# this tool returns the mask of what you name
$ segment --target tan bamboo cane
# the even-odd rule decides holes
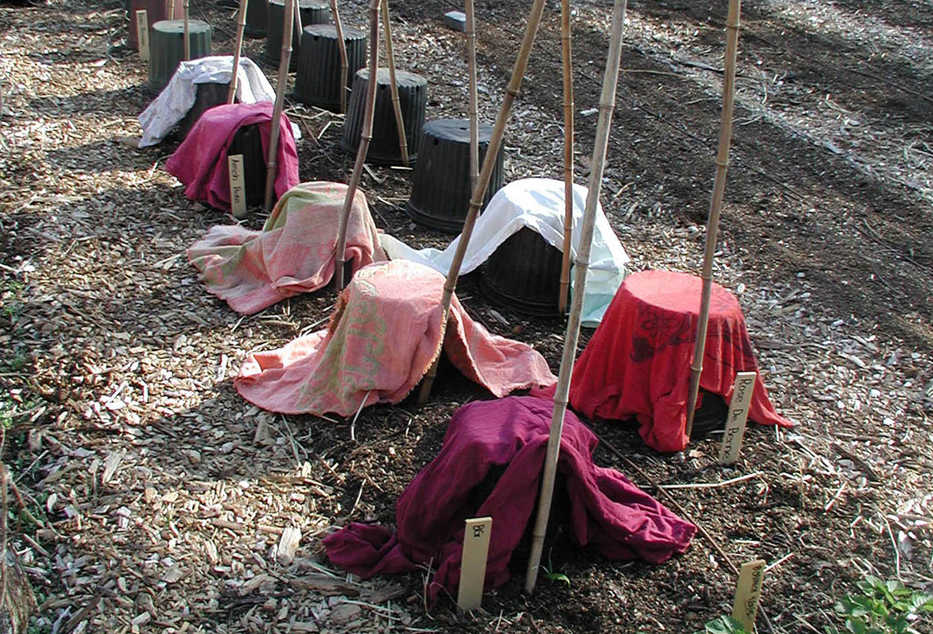
[[[387,66],[389,71],[391,96],[397,127],[401,154],[404,166],[408,166],[410,162],[404,121],[401,110],[396,73],[396,68],[394,56],[391,26],[390,22],[388,0],[382,0],[382,15],[386,45]]]
[[[175,16],[175,0],[170,0],[169,7],[168,19],[170,20],[174,20],[175,19],[174,14]]]
[[[478,110],[478,95],[476,61],[476,46],[474,0],[465,0],[465,22],[466,50],[469,80],[469,110],[468,114],[470,143],[469,152],[470,185],[471,191],[475,188],[479,170]]]
[[[276,98],[274,104],[266,163],[267,169],[264,202],[264,208],[267,212],[271,210],[277,167],[277,153],[280,134],[280,123],[286,89],[288,81],[288,73],[292,49],[292,25],[295,19],[294,14],[298,11],[297,0],[286,0],[284,11],[282,31],[283,35],[281,54],[276,87]]]
[[[575,260],[574,281],[578,292],[574,293],[570,312],[554,401],[548,446],[545,458],[539,503],[533,534],[525,587],[526,592],[531,593],[535,587],[550,511],[564,419],[567,407],[571,378],[579,335],[582,311],[583,297],[581,290],[585,285],[590,256],[591,246],[611,123],[615,102],[620,64],[622,31],[627,4],[627,0],[615,0],[610,41],[599,106],[599,118],[591,163],[592,170],[590,175],[577,256]]]
[[[236,41],[232,63],[231,78],[228,91],[227,100],[228,105],[234,103],[236,93],[238,78],[238,68],[240,60],[246,22],[248,0],[241,0],[239,10],[237,29]]]
[[[337,0],[330,0],[330,4],[335,26],[338,43],[338,48],[341,62],[340,85],[340,113],[346,113],[346,108],[348,73],[349,64],[346,43],[344,37],[342,22],[338,7]]]
[[[189,19],[189,1],[185,0],[184,4],[183,19],[183,32],[184,36],[183,47],[184,60],[190,60],[190,42]]]
[[[573,156],[574,134],[574,100],[572,74],[572,61],[570,7],[569,0],[561,0],[561,28],[564,124],[564,201],[565,205],[561,271],[558,303],[560,314],[566,313],[570,282],[570,256],[572,241],[573,213]]]
[[[299,48],[300,46],[303,30],[302,20],[300,10],[301,12],[301,0],[295,0],[295,5],[294,20],[291,27],[294,29],[294,33],[293,37]]]
[[[724,193],[731,142],[737,48],[740,22],[740,0],[730,0],[727,22],[727,38],[724,65],[723,102],[715,178],[707,225],[704,259],[701,277],[703,281],[699,318],[689,386],[685,432],[688,438],[692,431],[705,350],[712,282],[712,266],[717,242],[720,214]]]
[[[544,6],[544,0],[534,0],[529,15],[525,32],[504,98],[497,117],[476,184],[472,191],[469,208],[454,256],[448,271],[441,300],[442,312],[441,328],[445,328],[449,314],[449,309],[459,276],[460,269],[485,195],[502,141],[512,105],[518,94],[527,66],[529,56],[539,27]],[[435,378],[440,357],[439,355],[423,379],[419,395],[419,403],[424,403],[429,395]]]
[[[369,5],[370,21],[370,42],[369,75],[361,134],[354,167],[348,186],[343,208],[339,219],[335,258],[336,262],[336,286],[338,290],[344,287],[344,274],[346,235],[350,212],[355,194],[358,187],[372,135],[374,111],[375,107],[379,50],[379,12],[380,0],[371,0]]]

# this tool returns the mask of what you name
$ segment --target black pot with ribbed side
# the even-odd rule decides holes
[[[180,62],[184,60],[184,20],[164,20],[154,23],[152,30],[150,44],[149,77],[149,87],[160,92],[167,84],[176,70]],[[211,55],[211,26],[202,20],[189,20],[190,58],[195,59]]]
[[[469,145],[469,121],[465,119],[440,119],[427,122],[424,126],[418,161],[414,171],[411,196],[406,207],[407,214],[418,223],[447,232],[456,233],[461,231],[466,217],[471,196]],[[490,179],[483,205],[484,207],[503,184],[503,155],[501,145]],[[478,131],[480,166],[484,159],[492,133],[492,126],[480,123]]]
[[[400,164],[402,160],[398,131],[391,95],[390,76],[388,68],[378,68],[376,98],[373,122],[373,132],[367,155],[367,161],[385,164]],[[423,129],[427,100],[427,80],[420,75],[400,70],[396,72],[400,106],[410,161],[414,162],[417,158]],[[345,119],[341,147],[348,152],[355,155],[360,141],[369,75],[369,68],[362,68],[356,73]]]
[[[340,109],[340,90],[341,62],[336,27],[330,24],[322,24],[304,27],[295,83],[294,97],[299,101],[335,111]],[[367,36],[363,31],[352,27],[343,27],[343,34],[347,51],[348,63],[347,84],[342,88],[349,93],[355,73],[365,65]]]
[[[227,157],[238,154],[243,154],[246,202],[249,207],[261,206],[264,202],[266,175],[266,158],[263,152],[260,129],[257,124],[243,126],[236,132],[227,152]]]
[[[246,20],[244,31],[245,36],[253,38],[261,38],[266,36],[268,12],[268,0],[248,0]]]
[[[226,103],[227,95],[229,88],[229,82],[225,83],[208,82],[196,84],[196,98],[194,104],[179,124],[179,135],[182,140],[185,137],[204,112],[216,106],[221,105]]]
[[[282,30],[284,14],[284,0],[268,0],[268,6],[264,55],[268,62],[278,64],[281,58],[282,38]],[[329,4],[318,0],[299,0],[302,30],[306,26],[329,23],[331,17]],[[292,52],[289,67],[291,71],[296,70],[301,46],[301,34],[293,30],[292,45]]]
[[[494,302],[522,313],[539,316],[557,316],[562,258],[561,251],[548,243],[541,235],[527,227],[523,227],[503,242],[481,267],[480,284],[481,291]]]

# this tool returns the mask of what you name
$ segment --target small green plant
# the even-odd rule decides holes
[[[730,616],[720,616],[706,623],[702,632],[698,632],[695,634],[751,634],[745,629],[741,623]]]
[[[841,634],[845,632],[853,634],[919,634],[920,630],[915,629],[914,625],[927,614],[933,612],[933,596],[908,588],[898,580],[885,581],[870,575],[856,583],[860,593],[850,594],[836,603],[835,608],[836,613],[845,620],[844,630],[833,626],[826,627],[827,634]]]
[[[24,286],[20,281],[10,280],[0,282],[0,313],[8,319],[12,325],[16,323],[23,306],[20,296]]]

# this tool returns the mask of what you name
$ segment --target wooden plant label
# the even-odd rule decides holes
[[[246,204],[245,187],[243,154],[240,154],[228,156],[228,167],[230,183],[230,188],[231,208],[234,217],[239,218],[245,217],[247,210]]]
[[[750,632],[754,631],[754,626],[760,598],[766,561],[762,560],[756,560],[742,564],[736,590],[732,617],[743,625],[745,630]]]
[[[149,38],[147,13],[146,9],[136,10],[137,37],[140,60],[149,60]]]
[[[749,407],[757,376],[757,372],[738,372],[736,376],[731,401],[728,411],[724,436],[719,456],[720,464],[733,464],[738,458],[741,448],[747,420]]]
[[[481,607],[492,521],[492,517],[465,519],[465,531],[461,562],[461,570],[457,601],[459,608],[465,611]]]

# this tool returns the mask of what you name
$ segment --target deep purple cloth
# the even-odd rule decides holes
[[[465,518],[491,516],[493,520],[485,581],[487,590],[509,580],[508,562],[532,518],[538,494],[553,405],[551,401],[533,397],[508,397],[503,399],[471,403],[458,409],[451,421],[439,455],[414,478],[397,503],[397,534],[387,528],[356,523],[326,537],[323,543],[332,562],[366,579],[377,574],[411,571],[431,561],[439,568],[427,592],[432,603],[443,588],[454,596],[459,580]],[[598,438],[567,410],[558,464],[570,501],[569,525],[579,546],[591,546],[610,559],[639,559],[658,564],[686,550],[697,528],[678,517],[615,470],[596,466],[591,459]],[[492,467],[505,467],[486,500],[470,501]]]
[[[270,101],[249,104],[227,104],[214,107],[204,112],[165,165],[166,170],[180,180],[185,186],[185,195],[190,199],[204,202],[215,208],[229,211],[231,207],[227,151],[236,133],[241,127],[255,124],[259,126],[264,159],[268,154],[268,146],[274,105]],[[280,119],[280,132],[277,150],[277,163],[274,190],[277,198],[299,182],[298,161],[296,145],[287,116],[283,113]]]

